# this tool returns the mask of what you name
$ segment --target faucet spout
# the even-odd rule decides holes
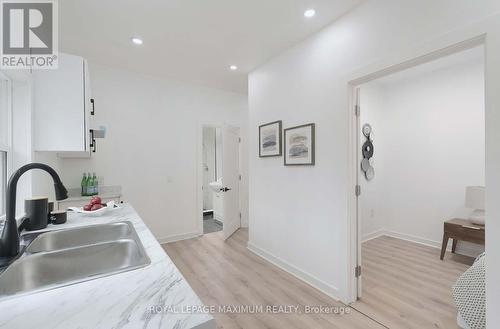
[[[33,169],[40,169],[49,173],[53,179],[54,183],[55,193],[57,200],[63,200],[67,198],[67,190],[63,184],[59,176],[53,168],[45,164],[39,163],[31,163],[21,167],[11,175],[7,186],[6,201],[6,217],[4,227],[0,239],[0,257],[5,257],[12,258],[18,255],[20,248],[20,238],[17,225],[15,213],[16,207],[16,202],[17,184],[20,177],[26,172]]]

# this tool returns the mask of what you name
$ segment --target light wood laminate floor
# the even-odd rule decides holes
[[[433,328],[458,328],[456,321],[456,309],[452,299],[451,288],[456,280],[473,262],[473,258],[447,253],[443,262],[439,258],[440,250],[426,246],[390,237],[384,236],[363,243],[362,250],[362,298],[352,306],[374,318],[390,328],[416,328],[420,329]]]
[[[219,328],[340,328],[344,329],[355,328],[365,329],[376,328],[458,328],[456,324],[456,312],[451,295],[451,286],[461,273],[465,271],[472,262],[471,258],[447,253],[444,262],[439,260],[439,250],[429,247],[389,237],[379,237],[363,244],[363,296],[361,300],[353,304],[350,313],[342,315],[322,314],[248,314],[218,313],[214,314]],[[207,234],[202,237],[163,245],[165,250],[201,299],[205,305],[331,305],[344,306],[284,271],[249,251],[246,247],[248,236],[247,230],[240,229],[224,244],[221,232]],[[384,324],[383,327],[370,317]]]
[[[248,237],[248,231],[241,229],[224,243],[221,232],[207,234],[198,238],[163,245],[163,247],[205,305],[277,305],[344,306],[303,282],[252,253],[246,248]],[[257,329],[262,328],[319,329],[335,328],[342,329],[359,328],[357,329],[385,328],[354,310],[350,308],[350,313],[341,315],[327,314],[276,314],[266,313],[250,314],[218,313],[214,314],[218,328],[234,328]]]

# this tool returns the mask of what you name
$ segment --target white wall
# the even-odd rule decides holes
[[[216,178],[218,179],[222,177],[222,173],[223,173],[222,169],[223,159],[222,154],[223,156],[222,141],[222,129],[220,128],[216,128],[215,131],[216,142],[215,149],[216,147],[216,152],[215,156],[216,158]],[[242,150],[243,154],[240,153],[240,157],[244,156],[246,160],[246,149]],[[247,130],[245,125],[245,127],[241,128],[244,130],[245,135]],[[246,187],[245,191],[248,191]],[[247,197],[247,192],[246,193],[246,199]],[[246,164],[244,167],[246,168]],[[248,124],[248,122],[245,123]]]
[[[374,155],[370,160],[375,170],[375,178],[370,181],[366,180],[360,166],[359,181],[362,191],[360,199],[360,216],[362,238],[365,239],[378,235],[382,230],[386,228],[386,222],[385,218],[379,210],[383,205],[383,196],[380,192],[384,188],[381,182],[381,173],[385,166],[385,157],[386,149],[380,146],[384,137],[382,123],[385,118],[383,115],[385,91],[380,84],[374,83],[370,83],[360,88],[360,107],[362,110],[360,116],[360,127],[367,123],[372,126],[372,139],[374,139]],[[367,140],[364,134],[360,130],[360,146]],[[363,158],[361,148],[359,151],[359,159]]]
[[[330,294],[348,300],[348,277],[354,270],[349,268],[349,194],[353,187],[349,185],[349,110],[348,80],[396,63],[423,49],[433,50],[438,45],[442,47],[487,32],[487,102],[486,106],[487,138],[496,143],[500,136],[497,128],[500,124],[500,97],[495,89],[500,83],[500,16],[491,16],[500,11],[500,3],[494,0],[470,1],[465,0],[419,1],[379,0],[368,1],[330,26],[274,58],[251,73],[249,78],[250,204],[250,247]],[[283,168],[282,158],[258,159],[258,125],[280,119],[286,128],[300,123],[315,122],[317,130],[316,167]],[[487,199],[489,216],[500,217],[500,205],[495,201],[500,195],[500,154],[494,145],[487,142]],[[500,222],[491,221],[487,234],[491,239],[486,248],[490,250],[488,276],[493,278],[500,277],[500,244],[493,234],[500,235]],[[488,307],[491,312],[493,305],[500,308],[500,284],[491,282],[488,292]],[[489,312],[491,321],[500,322],[500,315]]]
[[[59,159],[60,169],[64,183],[71,187],[79,187],[82,172],[94,171],[105,179],[103,185],[121,185],[123,190],[123,199],[133,205],[158,239],[164,241],[197,234],[199,217],[197,205],[197,145],[201,132],[199,128],[201,123],[227,123],[243,127],[243,134],[246,130],[247,96],[172,81],[153,78],[90,63],[90,73],[93,96],[96,100],[96,114],[94,122],[107,126],[107,138],[97,141],[97,151],[90,160],[72,159]]]
[[[442,241],[443,221],[454,217],[467,218],[472,211],[464,207],[465,187],[472,185],[484,185],[485,179],[484,66],[480,49],[479,58],[449,65],[423,72],[418,72],[434,63],[427,64],[386,78],[379,79],[361,87],[361,123],[371,123],[375,132],[374,138],[376,178],[371,181],[362,180],[363,192],[360,199],[362,207],[361,215],[363,236],[368,238],[382,228],[386,233],[439,247]],[[483,249],[459,241],[457,252],[476,255]]]
[[[30,96],[31,88],[29,81],[20,79],[14,79],[12,83],[12,123],[13,127],[12,144],[12,172],[25,164],[31,162],[32,156],[31,137],[32,139],[31,128],[31,100]],[[32,172],[26,172],[19,180],[17,188],[16,209],[16,218],[22,217],[24,213],[24,200],[32,195],[31,180]]]

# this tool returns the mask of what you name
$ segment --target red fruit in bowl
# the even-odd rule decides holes
[[[84,211],[91,211],[92,205],[88,204],[90,205],[85,205],[83,208]]]
[[[91,211],[95,211],[100,209],[104,207],[100,204],[94,204],[93,206],[92,204]]]
[[[100,205],[102,202],[101,198],[97,196],[95,196],[91,198],[90,204],[93,205]]]

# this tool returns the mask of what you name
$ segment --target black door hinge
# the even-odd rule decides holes
[[[361,267],[360,265],[356,267],[355,270],[355,276],[356,278],[360,277],[362,273]]]

